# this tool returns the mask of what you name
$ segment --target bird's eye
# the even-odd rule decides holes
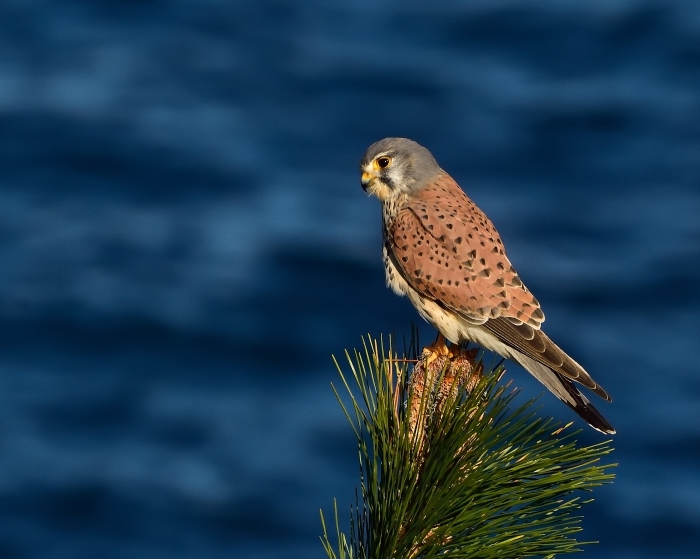
[[[388,157],[381,157],[376,160],[377,165],[380,169],[384,169],[388,167],[391,161],[392,160]]]

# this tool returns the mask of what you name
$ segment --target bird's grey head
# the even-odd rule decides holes
[[[386,138],[371,145],[366,151],[360,163],[360,169],[362,173],[361,183],[364,190],[383,201],[388,201],[402,194],[410,194],[422,188],[439,174],[443,172],[428,149],[411,140],[404,138]]]

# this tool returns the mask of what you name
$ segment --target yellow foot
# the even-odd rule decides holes
[[[425,359],[426,367],[439,358],[443,356],[449,358],[453,355],[453,350],[446,345],[446,339],[440,332],[435,342],[422,350],[422,355]]]

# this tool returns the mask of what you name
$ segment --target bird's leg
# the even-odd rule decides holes
[[[428,365],[437,359],[441,356],[445,356],[449,358],[451,355],[451,351],[446,344],[446,337],[439,331],[436,341],[432,344],[424,348],[422,352],[424,356],[427,355],[426,360],[426,365]]]

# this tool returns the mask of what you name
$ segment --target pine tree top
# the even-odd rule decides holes
[[[601,458],[611,452],[609,441],[582,447],[576,445],[575,433],[547,418],[538,417],[535,399],[514,407],[515,390],[498,383],[503,371],[501,365],[485,372],[475,352],[456,351],[452,354],[430,358],[424,353],[413,367],[393,351],[391,338],[386,352],[382,343],[367,337],[362,352],[346,353],[351,375],[346,375],[335,361],[349,398],[347,406],[336,389],[336,395],[356,435],[359,450],[360,484],[356,502],[352,507],[349,534],[340,531],[337,506],[335,512],[337,544],[332,545],[323,515],[323,545],[330,559],[413,559],[439,557],[486,559],[548,557],[580,550],[581,543],[572,536],[581,530],[581,517],[575,514],[592,488],[612,481],[614,475],[608,471],[612,464],[600,465]],[[406,352],[416,361],[413,341]]]

